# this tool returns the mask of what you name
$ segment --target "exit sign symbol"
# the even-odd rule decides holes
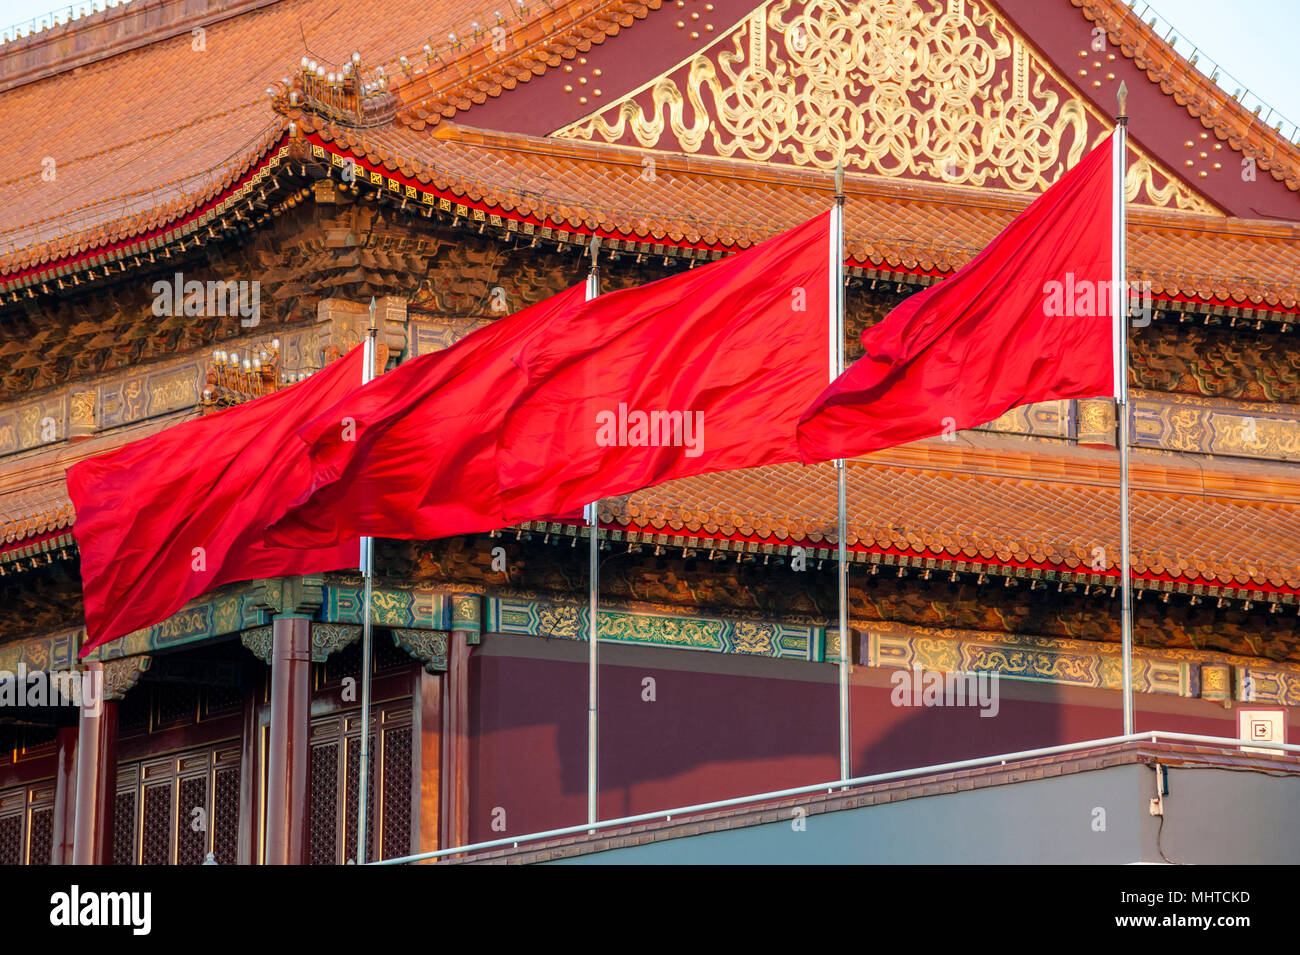
[[[1245,741],[1260,743],[1286,743],[1285,709],[1259,709],[1253,708],[1238,710],[1239,728],[1239,738]],[[1243,746],[1242,751],[1267,754],[1280,755],[1282,751],[1270,748]]]

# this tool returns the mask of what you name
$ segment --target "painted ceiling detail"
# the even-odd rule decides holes
[[[558,137],[831,169],[838,163],[860,173],[1032,192],[1043,190],[1110,131],[1110,122],[1085,106],[1083,99],[992,9],[975,0],[768,0],[718,41],[650,83],[554,134]],[[1139,152],[1129,172],[1129,199],[1210,214],[1218,210]]]

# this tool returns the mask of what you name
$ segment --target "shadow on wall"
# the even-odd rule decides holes
[[[837,669],[830,665],[764,658],[747,659],[664,648],[608,646],[600,671],[600,817],[610,818],[831,781],[839,778]],[[537,638],[488,635],[471,660],[471,837],[477,841],[585,823],[587,819],[587,676],[585,644],[552,641],[550,657],[533,654]],[[851,688],[851,774],[859,776],[1120,735],[1123,716],[1114,692],[985,676],[960,700],[945,678],[941,689],[916,684],[916,671],[856,667]],[[1139,727],[1233,736],[1233,713],[1207,701],[1140,697]]]

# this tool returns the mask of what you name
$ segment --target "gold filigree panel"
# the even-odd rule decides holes
[[[811,0],[769,0],[720,41],[677,68],[599,112],[555,133],[558,137],[718,155],[758,162],[781,161],[829,170],[841,163],[858,172],[1029,192],[1044,190],[1110,129],[993,9],[972,0]],[[1128,192],[1158,205],[1212,212],[1213,208],[1140,155],[1129,175]]]

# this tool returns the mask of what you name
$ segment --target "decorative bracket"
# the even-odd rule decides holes
[[[448,666],[448,652],[449,636],[446,632],[411,629],[393,629],[392,633],[395,644],[415,659],[424,663],[426,671],[430,673],[445,672]]]
[[[267,579],[259,585],[260,593],[255,603],[260,608],[272,614],[281,615],[313,616],[318,612],[323,601],[324,575],[307,575]]]
[[[242,631],[240,635],[241,643],[260,660],[270,667],[272,660],[272,626],[264,626]]]
[[[138,655],[104,662],[102,666],[104,683],[103,688],[103,700],[121,701],[127,692],[136,686],[145,671],[151,667],[152,657],[147,655]]]
[[[325,623],[311,623],[311,658],[314,663],[324,663],[330,655],[359,640],[362,635],[363,627],[356,625]]]

